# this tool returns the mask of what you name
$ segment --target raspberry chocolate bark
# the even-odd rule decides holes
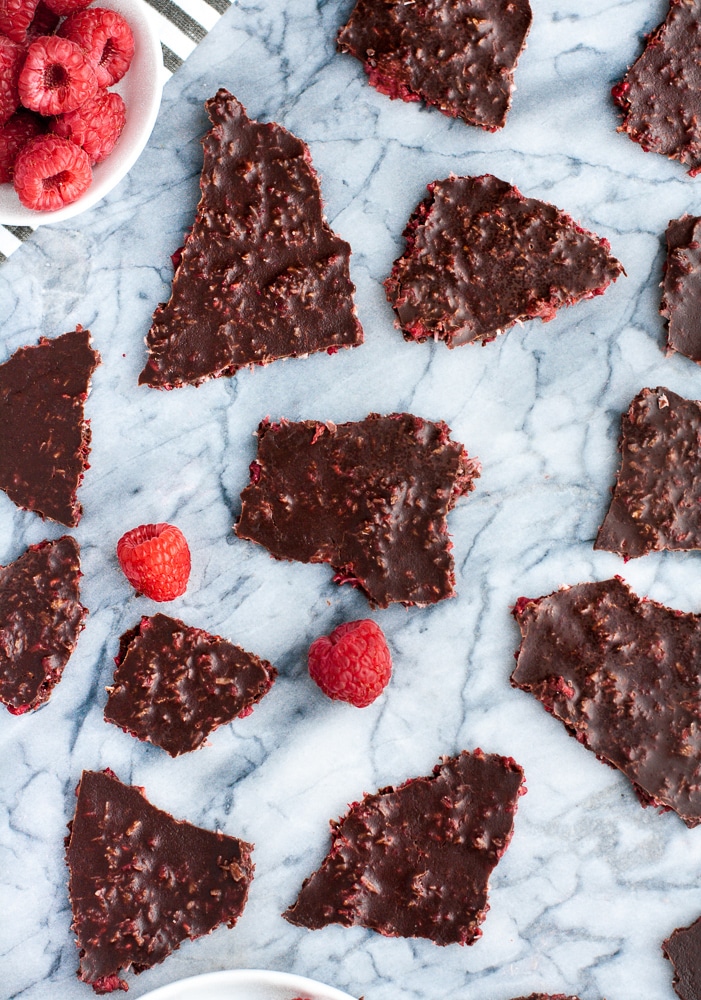
[[[69,889],[76,942],[80,952],[79,978],[100,994],[129,989],[119,973],[130,968],[137,974],[162,961],[187,938],[194,939],[208,933],[223,922],[232,928],[244,909],[254,868],[251,858],[252,845],[219,832],[211,832],[176,819],[150,804],[140,788],[122,784],[110,770],[100,772],[84,771],[78,787],[76,809],[67,840],[66,858],[70,873]]]
[[[603,761],[620,770],[630,780],[642,804],[675,811],[690,828],[701,823],[701,763],[698,720],[701,707],[701,617],[670,609],[651,600],[638,598],[618,576],[607,581],[567,587],[539,599],[520,598],[512,611],[523,635],[511,684],[534,695],[550,713],[562,722],[570,734]]]
[[[374,606],[386,607],[392,602],[426,605],[454,595],[452,547],[447,531],[447,515],[460,497],[472,490],[481,469],[477,460],[469,458],[462,445],[452,440],[446,423],[428,421],[409,414],[369,415],[365,420],[337,425],[312,421],[295,423],[262,421],[258,431],[258,454],[251,466],[251,482],[242,492],[242,511],[235,529],[239,537],[262,543],[276,559],[330,563],[336,573],[335,583],[351,582],[360,588]]]
[[[667,320],[667,351],[677,351],[701,365],[701,217],[686,216],[670,222],[666,232],[667,254],[663,283],[663,294],[660,310],[661,315]]]
[[[362,925],[387,936],[427,937],[439,945],[472,944],[481,936],[480,925],[487,914],[488,878],[510,842],[518,797],[525,792],[523,771],[512,759],[477,751],[443,759],[430,776],[411,779],[401,786],[384,788],[352,805],[346,815],[332,826],[332,847],[321,867],[305,881],[296,903],[282,915],[292,923],[315,930],[335,922],[348,926]]]
[[[608,512],[599,530],[594,548],[615,552],[627,559],[642,556],[652,551],[701,549],[701,402],[687,399],[659,386],[655,389],[643,389],[633,400],[623,417],[620,441],[621,463]]]
[[[30,547],[14,562],[0,569],[0,700],[12,714],[20,715],[48,701],[54,687],[60,680],[65,666],[73,651],[88,611],[80,602],[79,580],[81,576],[78,544],[71,536],[64,536],[54,541],[46,541]]]
[[[354,288],[349,275],[350,246],[331,231],[323,216],[320,190],[307,145],[280,126],[249,120],[242,105],[223,88],[205,104],[214,128],[204,137],[204,163],[200,182],[201,196],[194,224],[178,257],[170,301],[157,307],[147,339],[149,358],[138,382],[158,388],[171,388],[234,373],[241,367],[361,344],[363,336],[352,299]]]
[[[6,362],[0,366],[0,426],[4,429],[0,450],[0,487],[18,506],[69,526],[78,525],[83,507],[77,502],[76,493],[88,464],[90,429],[84,417],[84,402],[88,393],[90,378],[101,358],[91,347],[89,330],[77,329],[51,340],[42,337],[38,345],[21,348]]]
[[[624,119],[618,130],[625,132],[646,151],[653,151],[681,161],[693,177],[701,168],[701,0],[671,0],[667,19],[647,36],[646,46],[642,54],[612,91],[614,99],[624,112]]]
[[[428,185],[430,196],[418,205],[403,234],[408,247],[396,262],[384,288],[407,341],[443,340],[450,348],[477,341],[487,343],[518,322],[538,317],[547,322],[555,317],[557,309],[600,294],[624,271],[621,264],[611,256],[609,242],[587,231],[553,205],[523,196],[518,189],[490,174],[476,177],[451,177]]]
[[[220,637],[192,627],[163,614],[142,618],[140,624],[121,637],[117,665],[105,710],[105,718],[138,738],[161,747],[174,757],[199,748],[212,731],[221,725],[251,713],[255,704],[268,692],[278,672],[270,664]]]
[[[530,27],[532,14],[528,0],[454,0],[449,5],[441,0],[424,0],[409,4],[404,0],[358,0],[349,22],[338,34],[338,49],[353,55],[363,63],[371,85],[383,94],[406,101],[423,101],[440,109],[445,114],[492,131],[503,127],[510,106],[514,70]]]
[[[682,1000],[701,1000],[701,917],[690,926],[676,929],[662,945],[662,951],[672,964],[674,972],[673,985],[675,991]]]

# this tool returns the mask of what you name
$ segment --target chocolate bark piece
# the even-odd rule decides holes
[[[204,161],[200,182],[201,196],[194,224],[179,255],[169,303],[157,306],[147,340],[150,355],[138,381],[163,390],[236,373],[241,367],[358,345],[364,340],[352,297],[354,290],[349,273],[350,246],[331,231],[323,216],[320,190],[307,145],[276,123],[263,124],[248,119],[243,105],[223,88],[205,106],[214,127],[203,139]]]
[[[77,790],[77,803],[66,844],[66,858],[70,873],[69,889],[76,943],[80,952],[79,978],[100,993],[129,988],[119,975],[130,968],[137,974],[162,961],[187,938],[193,939],[209,933],[222,922],[232,928],[244,909],[254,868],[251,856],[253,845],[218,832],[212,832],[178,820],[152,805],[139,787],[124,785],[109,769],[101,772],[84,771]]]
[[[554,318],[558,308],[601,294],[623,271],[622,265],[611,255],[608,241],[585,230],[555,206],[536,199],[524,197],[517,188],[488,174],[476,177],[451,177],[428,185],[430,196],[417,206],[404,232],[407,249],[395,262],[390,276],[385,282],[386,296],[397,314],[397,323],[408,341],[444,340],[450,348],[473,342],[489,342],[516,323],[537,317],[546,322]]]
[[[534,993],[526,997],[516,998],[516,1000],[579,1000],[579,998],[572,996],[568,996],[561,994],[554,995],[541,993]]]
[[[514,71],[531,24],[532,14],[528,0],[431,0],[408,3],[404,0],[359,0],[348,23],[338,34],[338,49],[353,55],[363,63],[371,85],[383,94],[406,101],[422,100],[440,109],[445,114],[492,131],[503,127],[510,106]]]
[[[161,747],[173,757],[197,749],[218,726],[251,713],[255,704],[268,692],[278,672],[272,665],[221,637],[187,625],[181,621],[159,613],[151,617],[142,617],[140,624],[121,637],[119,655],[114,659],[117,665],[105,710],[105,720],[121,727],[135,737]]]
[[[675,811],[689,828],[701,823],[701,740],[698,723],[701,706],[701,616],[670,609],[649,599],[641,599],[618,577],[606,581],[566,587],[543,598],[520,598],[512,611],[523,635],[511,684],[534,695],[550,713],[562,722],[570,734],[603,761],[620,770],[630,780],[642,804]]]
[[[609,509],[597,535],[594,548],[615,552],[627,559],[662,550],[688,550],[701,548],[701,402],[686,399],[663,387],[642,390],[633,400],[627,413],[623,415],[620,440],[621,462]]]
[[[3,430],[0,452],[0,487],[18,506],[69,526],[78,525],[83,507],[77,502],[76,493],[88,464],[90,437],[89,423],[84,419],[84,402],[87,396],[91,376],[101,358],[90,346],[90,332],[78,326],[76,330],[50,340],[42,337],[37,345],[20,348],[0,368],[0,425]]]
[[[670,222],[666,232],[667,254],[663,283],[663,294],[660,310],[661,315],[667,319],[667,351],[677,351],[701,365],[701,217],[686,216]]]
[[[460,496],[471,491],[480,472],[479,461],[469,458],[462,445],[452,440],[446,423],[427,421],[407,413],[384,416],[372,413],[364,420],[337,425],[312,421],[271,423],[265,419],[258,428],[258,453],[251,467],[251,483],[242,491],[242,511],[235,530],[238,536],[263,544],[276,559],[331,563],[337,583],[350,582],[361,589],[374,606],[386,607],[392,602],[427,605],[454,595],[452,547],[447,531],[447,515]]]
[[[672,964],[674,972],[673,981],[674,990],[682,1000],[701,1000],[701,916],[691,926],[676,929],[662,945],[662,951]]]
[[[480,925],[487,914],[488,878],[510,842],[518,797],[525,792],[523,771],[512,759],[477,751],[443,759],[430,776],[414,778],[400,786],[383,788],[351,805],[348,814],[331,824],[332,846],[320,869],[307,878],[294,905],[282,915],[292,923],[315,930],[335,922],[348,926],[362,925],[387,936],[426,937],[440,945],[474,943],[481,935]]]
[[[54,687],[59,682],[83,628],[87,610],[80,602],[79,580],[81,576],[78,544],[71,536],[64,536],[54,541],[45,541],[30,547],[14,562],[0,569],[0,700],[12,714],[19,715],[48,701]]]
[[[612,91],[613,97],[624,113],[624,119],[618,130],[626,133],[646,151],[654,151],[680,161],[688,167],[691,177],[701,171],[701,0],[671,0],[666,20],[647,36],[645,50]]]

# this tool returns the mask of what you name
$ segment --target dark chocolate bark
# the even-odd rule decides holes
[[[518,797],[525,792],[522,769],[511,759],[475,751],[443,759],[430,776],[411,779],[401,786],[384,788],[352,805],[346,815],[332,826],[332,847],[320,869],[305,881],[296,903],[282,915],[291,922],[314,930],[336,922],[346,926],[362,925],[387,936],[426,937],[440,945],[474,943],[481,935],[480,927],[488,909],[488,878],[510,842]]]
[[[622,771],[631,781],[642,803],[676,811],[689,828],[701,823],[701,739],[698,722],[701,709],[701,617],[672,610],[650,600],[638,598],[619,577],[602,582],[580,584],[537,599],[520,598],[513,612],[523,635],[511,684],[533,694],[567,729],[569,733],[601,759]]]
[[[579,998],[572,996],[568,996],[561,994],[555,995],[540,993],[534,993],[526,997],[516,998],[516,1000],[579,1000]]]
[[[528,0],[454,0],[450,4],[440,0],[359,0],[348,23],[338,34],[338,46],[341,51],[350,53],[363,63],[371,85],[390,97],[410,101],[422,100],[438,108],[445,114],[492,131],[503,127],[510,106],[514,70],[530,27],[532,14]]]
[[[680,219],[670,221],[666,234],[667,254],[663,284],[663,294],[660,311],[667,321],[667,351],[677,351],[701,365],[701,218],[685,215]]]
[[[599,530],[594,547],[615,552],[627,559],[664,549],[683,550],[701,549],[701,402],[686,399],[661,386],[655,389],[644,389],[635,397],[623,418],[620,442],[621,462],[609,510]]]
[[[244,366],[358,345],[363,339],[352,298],[354,288],[349,275],[350,246],[332,232],[323,217],[320,191],[307,145],[280,126],[249,120],[242,105],[222,88],[205,105],[214,127],[203,139],[204,161],[200,184],[201,198],[192,230],[186,238],[175,273],[170,301],[157,307],[147,339],[149,357],[138,382],[158,388],[171,388],[234,373]]]
[[[0,426],[3,430],[0,451],[0,487],[18,506],[69,526],[77,525],[83,511],[75,495],[87,466],[91,431],[84,417],[84,402],[87,396],[90,378],[100,359],[98,354],[90,348],[90,331],[79,328],[54,339],[40,338],[38,345],[21,348],[6,362],[0,366]]]
[[[196,939],[223,923],[232,928],[244,909],[254,868],[251,858],[252,844],[179,821],[150,804],[140,788],[122,784],[111,771],[84,771],[77,792],[78,799],[67,842],[66,857],[70,872],[69,889],[76,942],[80,952],[79,978],[101,994],[128,987],[119,974],[131,968],[136,974],[162,961],[187,938]]]
[[[431,196],[417,206],[403,234],[407,245],[404,255],[395,261],[391,275],[385,282],[386,294],[395,311],[406,341],[444,340],[450,348],[473,342],[487,343],[518,322],[538,317],[546,322],[554,318],[558,308],[598,295],[624,271],[621,264],[611,256],[609,242],[587,231],[553,205],[523,195],[513,186],[489,174],[477,177],[450,177],[427,186]]]
[[[64,536],[54,541],[46,541],[30,547],[14,562],[0,569],[0,700],[12,714],[22,714],[48,701],[54,687],[60,681],[64,668],[74,649],[88,611],[80,602],[79,580],[81,576],[78,544],[71,536]]]
[[[161,747],[173,756],[198,749],[215,728],[238,717],[250,714],[254,706],[269,690],[278,672],[271,664],[220,637],[192,627],[163,614],[143,618],[139,625],[121,636],[119,654],[115,659],[117,666],[105,710],[105,718],[138,738]]]
[[[648,35],[643,53],[612,91],[614,98],[624,112],[624,120],[618,130],[625,132],[646,151],[654,151],[679,160],[689,168],[693,177],[701,168],[701,0],[671,0],[667,19]]]
[[[672,964],[674,972],[673,981],[674,990],[682,1000],[701,1000],[701,917],[690,926],[676,929],[662,945],[663,952]]]
[[[369,415],[365,420],[337,425],[312,421],[296,423],[262,421],[258,431],[258,454],[251,468],[251,483],[242,491],[242,511],[235,530],[239,536],[263,544],[276,559],[331,563],[338,583],[350,582],[362,589],[372,604],[384,608],[392,602],[429,605],[454,594],[452,547],[447,531],[447,515],[459,497],[473,489],[480,467],[451,436],[446,423],[427,421],[409,414]]]

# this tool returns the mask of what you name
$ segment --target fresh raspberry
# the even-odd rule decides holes
[[[0,33],[13,41],[21,43],[25,41],[28,29],[34,16],[38,0],[0,0]]]
[[[140,525],[123,535],[117,545],[117,554],[120,565],[127,578],[137,592],[157,601],[170,601],[184,593],[189,579],[191,560],[188,544],[180,529],[166,523]]]
[[[366,619],[343,624],[334,629],[329,636],[322,636],[311,644],[308,655],[308,666],[310,675],[326,695],[333,699],[346,701],[357,707],[365,707],[375,700],[385,688],[391,676],[391,655],[382,631],[374,621]]]
[[[18,81],[24,58],[25,51],[23,46],[0,35],[0,125],[4,124],[15,112],[19,104]]]
[[[92,173],[88,156],[80,147],[65,139],[52,135],[41,135],[29,141],[21,150],[16,159],[14,169],[14,186],[21,202],[27,208],[43,211],[53,211],[73,202],[87,190],[92,180]]]
[[[83,148],[87,154],[92,164],[98,163],[107,157],[112,150],[124,127],[126,120],[126,108],[123,100],[118,93],[99,90],[96,96],[87,101],[79,108],[58,117],[54,120],[52,131],[56,134],[70,140]]]
[[[55,31],[60,21],[60,17],[47,7],[46,4],[39,0],[33,19],[27,31],[27,39],[31,41],[40,36],[52,35]]]
[[[7,121],[4,126],[0,127],[0,183],[11,182],[13,178],[15,162],[20,151],[31,139],[45,132],[44,119],[32,112],[20,110]]]
[[[44,0],[48,8],[56,14],[62,16],[68,15],[74,12],[82,10],[89,6],[92,0]]]
[[[68,39],[55,36],[43,36],[36,39],[30,44],[25,61],[19,76],[18,86],[21,103],[26,107],[45,115],[63,114],[80,106],[97,92],[98,86],[96,73],[79,45]]]
[[[104,88],[111,86],[123,77],[130,65],[134,52],[134,38],[128,23],[121,15],[114,11],[101,8],[92,8],[69,15],[60,27],[58,34],[77,43],[86,53],[97,74],[99,85]]]

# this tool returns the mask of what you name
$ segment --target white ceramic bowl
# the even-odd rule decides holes
[[[293,1000],[298,997],[308,1000],[356,1000],[342,991],[307,978],[287,973],[259,970],[236,970],[212,973],[181,980],[158,989],[143,996],[141,1000]]]
[[[36,227],[41,224],[68,219],[92,207],[117,185],[131,168],[144,148],[154,126],[160,105],[164,77],[161,46],[152,17],[144,0],[95,0],[93,6],[110,8],[122,14],[129,23],[135,38],[135,53],[129,70],[119,83],[111,89],[119,92],[126,104],[126,125],[112,153],[93,168],[93,182],[84,195],[71,204],[52,212],[40,212],[27,209],[20,202],[11,184],[0,184],[0,224]]]

